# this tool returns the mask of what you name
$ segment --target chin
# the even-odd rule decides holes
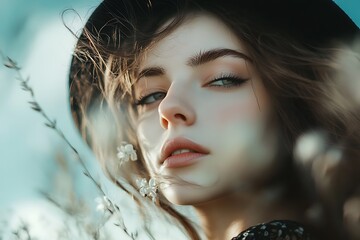
[[[173,204],[178,205],[196,205],[204,203],[218,198],[223,195],[218,192],[215,192],[213,188],[206,188],[194,185],[182,185],[174,184],[164,188],[160,190],[167,200]]]

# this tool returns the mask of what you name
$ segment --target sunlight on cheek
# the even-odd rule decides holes
[[[155,116],[149,116],[150,120],[142,121],[139,124],[137,128],[137,137],[140,145],[141,151],[148,165],[151,169],[154,169],[156,163],[157,155],[156,153],[161,151],[158,148],[157,144],[161,138],[161,128],[158,122],[158,119],[156,122]]]

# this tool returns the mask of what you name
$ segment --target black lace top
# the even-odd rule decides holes
[[[305,230],[299,223],[291,221],[285,220],[277,220],[266,223],[259,224],[251,227],[242,232],[237,236],[231,239],[234,240],[311,240],[309,234]]]

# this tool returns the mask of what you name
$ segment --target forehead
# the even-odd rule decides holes
[[[154,65],[161,65],[166,67],[167,63],[175,64],[173,63],[183,64],[192,56],[197,53],[213,49],[224,48],[233,49],[244,53],[246,52],[239,38],[218,18],[209,14],[203,13],[197,13],[186,18],[183,23],[168,35],[156,43],[144,53],[144,57],[140,68],[145,68]]]

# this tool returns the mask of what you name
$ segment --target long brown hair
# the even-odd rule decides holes
[[[319,129],[326,131],[332,144],[341,143],[345,155],[349,159],[348,164],[359,166],[360,152],[356,146],[360,146],[360,119],[358,107],[345,97],[334,78],[341,69],[336,57],[344,50],[340,44],[349,44],[358,31],[357,26],[323,29],[321,34],[315,33],[313,28],[307,28],[305,24],[312,25],[315,20],[309,14],[309,19],[298,19],[295,2],[275,4],[271,1],[183,1],[179,0],[147,1],[111,1],[104,1],[84,28],[75,50],[70,73],[70,92],[73,117],[82,135],[97,156],[106,174],[123,190],[133,195],[132,187],[136,189],[134,176],[149,178],[149,172],[140,153],[138,162],[129,163],[118,169],[116,159],[116,147],[124,141],[131,143],[139,150],[133,124],[136,113],[133,103],[132,85],[137,73],[137,68],[144,52],[155,43],[179,26],[187,15],[198,12],[205,12],[216,16],[229,26],[244,44],[266,88],[273,99],[275,111],[274,118],[280,127],[283,138],[282,156],[291,160],[296,139],[302,134],[310,130]],[[192,222],[173,208],[160,193],[159,207],[178,220],[192,240],[200,238]],[[359,181],[359,170],[352,170],[354,182]],[[353,186],[348,184],[342,194],[346,194],[353,190]],[[295,180],[299,195],[303,193],[300,184]],[[295,168],[293,161],[288,161],[288,168]],[[169,24],[159,30],[162,25],[170,20]],[[287,19],[292,19],[291,23],[283,24]],[[129,184],[124,184],[118,178],[126,180]],[[320,24],[316,18],[318,25],[323,27],[329,23]],[[297,176],[289,173],[286,177],[293,176]],[[138,204],[143,204],[135,197]]]

